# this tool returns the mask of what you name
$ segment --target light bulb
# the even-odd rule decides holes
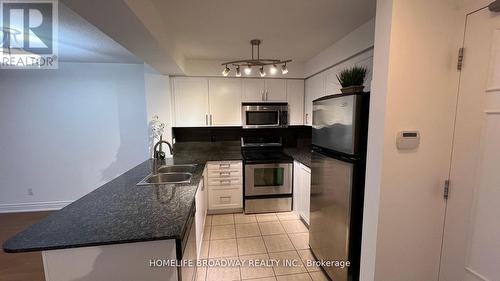
[[[230,71],[230,69],[226,66],[222,73],[223,76],[228,76],[228,75]]]
[[[264,68],[262,65],[259,70],[260,76],[262,77],[266,76],[266,71],[265,73]]]
[[[271,75],[275,75],[277,72],[277,67],[276,65],[272,65],[269,70]]]
[[[286,64],[285,64],[283,65],[282,66],[282,74],[287,74],[288,72],[288,70]]]
[[[244,71],[246,75],[250,75],[252,71],[252,68],[249,66],[247,66],[244,70]]]
[[[238,65],[236,68],[236,75],[235,73],[236,77],[241,77],[241,73],[240,68]]]

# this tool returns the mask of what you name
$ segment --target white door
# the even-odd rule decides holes
[[[287,89],[287,98],[289,114],[289,125],[303,125],[304,123],[303,115],[304,109],[304,80],[294,80],[290,79],[286,81]]]
[[[284,79],[265,79],[265,101],[276,102],[286,102],[286,80]]]
[[[243,92],[244,98],[243,98],[245,102],[259,102],[264,101],[265,87],[264,79],[255,79],[249,78],[247,79],[243,79]]]
[[[321,73],[316,75],[305,80],[305,91],[304,114],[304,125],[312,125],[312,101],[324,95],[324,75],[325,74]]]
[[[486,9],[482,9],[467,16],[467,23],[464,43],[465,57],[460,83],[450,175],[450,191],[447,206],[440,277],[439,281],[500,281],[500,133],[500,13],[495,14]]]
[[[175,116],[175,125],[179,127],[189,127],[204,126],[208,125],[208,112],[209,108],[208,99],[208,80],[205,78],[178,77],[173,79],[174,104]]]
[[[209,81],[209,105],[210,109],[209,124],[215,126],[241,126],[241,111],[242,89],[242,79],[228,78],[211,78]]]

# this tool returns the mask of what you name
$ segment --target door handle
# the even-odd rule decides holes
[[[210,114],[210,125],[212,125],[212,114]]]
[[[220,176],[230,176],[231,173],[229,172],[220,172],[220,174],[219,172]]]
[[[223,184],[227,185],[231,184],[231,181],[229,180],[220,180],[220,184],[223,185]]]
[[[306,113],[305,119],[305,123],[308,124],[308,114]]]
[[[262,91],[262,101],[266,100],[265,99],[265,93],[266,92]]]
[[[205,115],[206,119],[205,117],[206,121],[206,125],[208,125],[208,114]]]
[[[265,96],[265,100],[268,101],[268,93],[270,92],[266,91]]]

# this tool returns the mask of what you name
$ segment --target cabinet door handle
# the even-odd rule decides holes
[[[231,181],[229,180],[220,180],[220,184],[223,185],[230,185],[231,183]]]
[[[208,115],[207,113],[205,117],[207,118],[205,118],[206,120],[206,125],[208,125]]]
[[[220,172],[220,174],[219,172],[220,176],[224,176],[229,177],[231,173],[229,172]]]
[[[265,96],[265,100],[268,101],[268,93],[270,92],[266,91]]]
[[[308,114],[306,113],[305,119],[305,123],[308,124]]]
[[[219,164],[219,168],[230,168],[230,164]]]
[[[265,93],[266,92],[262,91],[262,101],[266,100],[265,99]]]
[[[205,178],[203,175],[201,180],[202,182],[202,186],[201,190],[202,192],[205,188]]]
[[[210,125],[212,125],[212,114],[210,114]]]

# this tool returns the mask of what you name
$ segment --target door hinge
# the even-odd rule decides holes
[[[461,71],[463,67],[464,53],[464,48],[462,47],[460,48],[459,49],[458,53],[457,70]]]
[[[449,197],[450,187],[450,180],[445,180],[444,187],[443,196],[446,201]]]

